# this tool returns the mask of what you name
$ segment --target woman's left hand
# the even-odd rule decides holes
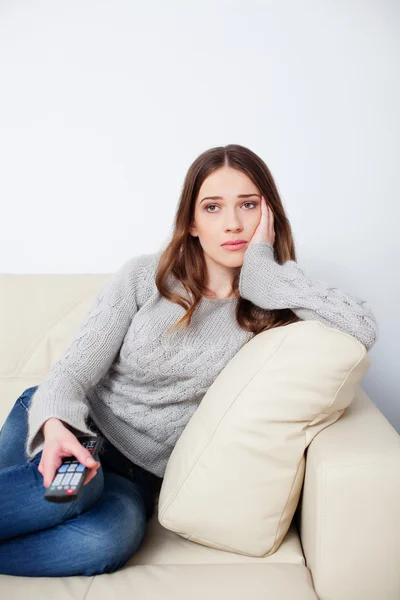
[[[250,241],[249,242],[248,247],[253,244],[263,241],[268,243],[273,246],[275,242],[274,217],[271,208],[267,204],[265,200],[264,196],[261,196],[261,218],[259,223]]]

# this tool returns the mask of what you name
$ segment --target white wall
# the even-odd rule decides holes
[[[283,1],[168,1],[136,2],[132,0],[6,1],[0,2],[0,156],[1,174],[0,271],[9,273],[54,272],[113,272],[127,257],[158,250],[171,234],[174,212],[187,168],[198,154],[213,146],[239,142],[257,152],[271,168],[294,230],[299,263],[315,280],[319,278],[369,301],[379,322],[379,339],[370,353],[372,363],[362,386],[400,432],[399,303],[399,179],[394,169],[399,157],[399,3],[394,0],[354,1],[329,0]]]

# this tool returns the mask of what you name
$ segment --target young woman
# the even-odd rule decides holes
[[[213,381],[243,345],[259,332],[305,319],[316,319],[356,337],[369,350],[376,341],[377,325],[369,304],[320,281],[311,281],[297,263],[291,229],[271,173],[263,161],[249,149],[238,145],[212,148],[199,156],[188,169],[178,207],[171,241],[163,251],[129,258],[101,289],[71,345],[39,386],[26,389],[15,403],[0,433],[0,574],[31,576],[91,575],[114,571],[123,566],[138,548],[145,534],[146,524],[154,511],[154,495],[159,491],[169,457],[179,437]],[[43,497],[64,457],[72,455],[91,468],[78,500],[65,504],[48,503]],[[86,462],[91,456],[76,438],[81,433],[99,433],[106,439],[98,461]]]

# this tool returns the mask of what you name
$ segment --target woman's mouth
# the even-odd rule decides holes
[[[221,247],[223,248],[230,251],[235,250],[240,250],[244,248],[246,246],[247,242],[240,242],[242,243],[229,244],[225,244]]]

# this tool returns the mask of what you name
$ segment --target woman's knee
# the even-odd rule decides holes
[[[24,464],[28,461],[25,452],[25,441],[28,434],[28,409],[30,405],[32,397],[38,386],[34,386],[25,390],[16,400],[3,425],[0,431],[0,469],[20,464]]]
[[[30,407],[32,400],[33,397],[39,386],[37,385],[25,389],[15,401],[14,403],[14,407],[17,406],[21,406],[28,411]]]
[[[28,410],[30,406],[32,399],[33,396],[37,390],[39,386],[38,385],[25,389],[23,392],[17,400],[18,401]]]

